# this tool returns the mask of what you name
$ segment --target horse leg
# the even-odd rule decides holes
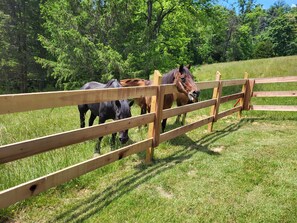
[[[163,119],[162,124],[162,133],[164,133],[167,121],[167,119]]]
[[[111,145],[111,149],[113,150],[115,146],[115,143],[116,133],[113,133],[112,136],[110,143]]]
[[[83,128],[85,127],[85,115],[88,110],[88,109],[87,105],[78,105],[78,109],[80,114],[80,127]]]
[[[94,122],[95,118],[96,120],[96,114],[95,116],[92,112],[89,119],[89,126],[92,126]],[[100,124],[100,123],[99,122],[99,124]]]
[[[85,127],[85,113],[81,112],[80,113],[80,127],[83,128]]]
[[[182,115],[178,115],[176,119],[175,123],[180,123],[180,116]]]
[[[183,94],[178,94],[177,97],[176,102],[178,107],[188,104],[188,97]],[[182,113],[182,121],[180,122],[181,115],[178,115],[176,119],[175,123],[181,123],[181,125],[184,125],[185,124],[186,114],[185,112],[183,115]]]
[[[142,105],[141,108],[141,115],[146,114],[147,110],[146,109],[146,105]]]
[[[101,142],[103,137],[99,137],[98,142],[97,142],[95,147],[94,154],[95,156],[100,154],[101,152]]]
[[[185,125],[185,121],[187,113],[184,113],[182,118],[181,125]]]
[[[98,138],[98,141],[95,147],[94,155],[99,154],[100,154],[101,147],[101,143],[103,136],[102,136]],[[105,120],[99,117],[99,124],[101,124],[105,122]]]

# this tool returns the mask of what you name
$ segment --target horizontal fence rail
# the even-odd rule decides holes
[[[297,91],[261,91],[259,92],[253,92],[253,97],[297,97]]]
[[[61,133],[38,138],[17,143],[6,145],[0,147],[0,163],[4,163],[27,157],[54,149],[77,143],[96,138],[109,134],[121,131],[126,129],[135,127],[152,122],[154,119],[154,114],[145,114],[145,115],[133,117],[128,119],[124,119],[108,123],[93,126]]]
[[[143,97],[152,97],[152,104],[151,113],[84,128],[64,132],[0,146],[0,164],[5,165],[10,165],[5,163],[10,162],[45,152],[117,132],[122,130],[136,127],[145,124],[149,124],[148,135],[147,139],[94,158],[85,161],[19,185],[0,191],[0,208],[4,208],[19,201],[38,194],[50,188],[54,187],[101,167],[139,152],[143,151],[147,151],[147,156],[146,161],[150,161],[153,154],[153,149],[163,142],[172,139],[202,126],[208,125],[208,130],[212,131],[213,125],[217,120],[238,112],[240,116],[241,110],[288,111],[297,111],[297,106],[285,106],[251,105],[251,97],[296,97],[297,91],[253,92],[253,88],[255,84],[274,83],[297,82],[297,77],[293,76],[289,77],[275,78],[263,78],[249,79],[246,73],[244,79],[234,80],[221,80],[221,74],[217,71],[216,80],[196,83],[199,89],[213,89],[213,95],[211,99],[194,103],[179,107],[162,110],[164,101],[164,95],[178,93],[175,84],[161,85],[161,76],[159,72],[155,70],[153,86],[141,87],[115,88],[111,89],[66,91],[41,93],[23,94],[0,95],[0,115],[13,113],[67,106],[75,106],[79,104],[92,103],[122,99],[129,99]],[[205,108],[210,108],[210,116],[160,134],[160,124],[161,120]],[[223,88],[231,86],[242,86],[242,92],[222,96]],[[220,111],[220,104],[226,103],[234,100],[238,100],[233,107],[224,111]]]
[[[279,106],[275,105],[251,105],[250,108],[250,110],[261,111],[289,111],[287,112],[293,111],[297,111],[297,106],[293,106],[277,105]]]
[[[285,98],[286,97],[297,97],[297,91],[295,90],[293,91],[256,91],[252,92],[252,97],[255,98],[266,98],[281,97]],[[289,105],[252,105],[252,103],[249,107],[249,110],[260,111],[286,111],[288,112],[297,111],[297,106]],[[260,78],[255,78],[254,81],[255,84],[265,84],[286,83],[290,83],[297,82],[297,76],[290,76],[286,77]]]
[[[297,76],[288,76],[286,77],[276,77],[260,78],[256,78],[254,79],[256,84],[260,84],[275,83],[284,83],[297,82]]]
[[[137,87],[121,88],[97,89],[86,90],[66,91],[53,92],[41,93],[19,94],[7,95],[0,95],[0,114],[4,114],[17,112],[21,112],[49,108],[69,106],[82,104],[97,103],[105,101],[119,100],[123,99],[136,98],[147,96],[151,96],[156,95],[157,86],[147,86],[142,88]]]

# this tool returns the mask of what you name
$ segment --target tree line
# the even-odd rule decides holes
[[[237,0],[233,6],[229,7],[218,5],[216,0],[142,0],[138,1],[128,0],[1,0],[0,5],[0,57],[1,61],[0,74],[0,93],[25,92],[48,89],[52,86],[62,89],[73,89],[77,88],[87,81],[95,80],[105,82],[112,78],[121,79],[131,77],[139,77],[148,79],[154,69],[158,69],[164,72],[176,67],[180,63],[200,64],[291,55],[297,54],[297,8],[292,8],[280,0],[266,10],[255,0]]]

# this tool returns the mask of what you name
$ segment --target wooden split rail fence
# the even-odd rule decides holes
[[[133,128],[145,124],[149,124],[148,135],[147,139],[94,158],[85,161],[58,171],[7,189],[0,191],[0,208],[4,208],[19,201],[38,194],[50,188],[54,187],[101,167],[136,153],[146,150],[146,162],[151,162],[154,150],[159,144],[195,129],[208,124],[208,130],[212,131],[213,127],[213,123],[222,118],[237,112],[240,116],[242,110],[274,110],[297,111],[297,106],[268,106],[250,105],[251,97],[291,97],[297,95],[297,91],[281,92],[253,92],[253,88],[255,84],[288,82],[297,82],[297,76],[289,77],[257,79],[248,79],[246,74],[244,79],[234,80],[221,80],[221,74],[217,72],[216,80],[212,81],[196,83],[202,91],[205,89],[213,89],[213,96],[211,99],[195,103],[180,107],[162,110],[163,104],[164,94],[177,93],[175,85],[160,85],[161,81],[161,76],[159,72],[155,70],[154,77],[154,82],[153,86],[89,90],[65,91],[55,92],[22,94],[0,95],[0,115],[42,109],[108,101],[119,99],[130,99],[145,96],[152,96],[152,106],[150,114],[146,114],[95,126],[83,128],[24,141],[0,146],[0,164],[4,165],[6,163],[73,144],[96,138],[129,128]],[[160,124],[162,119],[208,107],[211,108],[209,117],[197,121],[161,134],[160,131]],[[242,85],[242,91],[235,94],[222,96],[222,90],[224,87]],[[220,104],[233,100],[238,100],[235,106],[225,111],[219,111]]]

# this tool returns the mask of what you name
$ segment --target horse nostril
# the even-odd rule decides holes
[[[195,91],[192,93],[196,96],[196,100],[199,96],[200,94],[200,91]]]

